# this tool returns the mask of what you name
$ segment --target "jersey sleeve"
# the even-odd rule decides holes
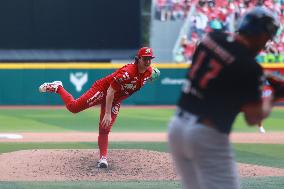
[[[223,96],[226,100],[226,96],[231,96],[227,98],[231,100],[237,105],[241,107],[249,103],[256,103],[261,100],[263,84],[263,72],[261,66],[257,63],[252,60],[245,59],[247,60],[237,62],[228,67],[224,78],[225,82],[225,89],[220,89],[227,93]]]
[[[256,102],[261,100],[262,96],[262,90],[265,83],[265,79],[264,77],[262,68],[256,63],[249,66],[248,66],[246,71],[243,73],[243,77],[241,74],[241,77],[243,81],[246,93],[244,96],[243,101],[244,105],[246,103],[251,103]]]
[[[147,70],[145,74],[144,79],[146,82],[151,81],[152,81],[152,78],[153,68],[150,66]]]
[[[122,89],[122,85],[129,80],[130,80],[130,75],[128,69],[127,71],[127,67],[122,67],[121,69],[117,70],[113,76],[113,78],[111,80],[110,84],[113,89],[117,91],[120,91]]]

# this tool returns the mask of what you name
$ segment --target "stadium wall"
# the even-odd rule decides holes
[[[38,89],[39,85],[47,81],[61,80],[63,83],[65,88],[76,98],[83,94],[93,83],[95,81],[106,76],[122,66],[122,64],[106,64],[102,63],[98,64],[88,63],[42,63],[38,64],[32,63],[2,63],[0,66],[0,105],[63,105],[59,96],[54,94],[39,94]],[[147,85],[128,99],[124,101],[124,104],[133,105],[172,105],[176,103],[182,86],[188,65],[189,64],[158,64],[156,65],[161,71],[161,76],[159,80],[153,83]],[[268,64],[263,66],[267,69],[278,70],[284,70],[284,65],[280,64]]]
[[[82,63],[42,63],[38,64],[32,63],[2,63],[0,66],[0,85],[1,89],[0,96],[0,105],[63,105],[59,96],[54,94],[39,94],[38,89],[39,85],[47,81],[61,80],[63,83],[65,88],[76,98],[83,94],[86,90],[90,88],[94,81],[104,77],[122,66],[122,64],[104,64]],[[147,85],[138,92],[125,101],[124,104],[136,105],[165,104],[174,104],[177,98],[183,79],[187,65],[165,64],[159,64],[158,66],[162,73],[161,78],[155,82]]]
[[[97,0],[8,0],[0,1],[0,21],[1,25],[0,36],[0,62],[12,61],[21,62],[23,61],[28,62],[35,61],[33,62],[55,61],[59,62],[66,61],[88,61],[105,62],[113,60],[128,60],[130,54],[134,54],[138,48],[142,45],[142,34],[141,29],[142,25],[141,10],[142,0],[122,0],[124,1]]]

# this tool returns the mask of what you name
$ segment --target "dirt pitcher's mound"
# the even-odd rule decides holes
[[[30,150],[0,154],[0,181],[51,181],[74,180],[92,180],[111,181],[134,180],[175,180],[179,179],[173,166],[171,156],[167,153],[158,152],[143,150],[111,150],[109,153],[109,168],[105,169],[100,169],[96,168],[98,154],[98,150]],[[254,165],[240,164],[239,168],[241,176],[284,176],[284,169],[279,169]]]
[[[177,179],[177,177],[173,167],[171,157],[166,153],[142,150],[111,150],[109,153],[109,168],[105,169],[100,169],[96,167],[99,155],[97,150],[33,150],[29,151],[25,150],[0,155],[0,180],[3,181],[15,180],[36,181],[46,181],[51,180],[55,181],[66,180],[95,180],[110,181],[133,180],[172,180]]]

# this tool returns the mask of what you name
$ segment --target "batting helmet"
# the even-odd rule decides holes
[[[240,21],[237,31],[242,34],[252,35],[252,36],[261,34],[262,33],[267,33],[271,38],[271,39],[275,36],[280,25],[280,24],[279,20],[275,14],[268,9],[264,7],[260,6],[257,6],[249,11],[244,15]]]
[[[141,48],[140,48],[137,54],[138,58],[143,57],[147,57],[156,58],[153,56],[153,52],[152,48],[147,47],[143,47]]]

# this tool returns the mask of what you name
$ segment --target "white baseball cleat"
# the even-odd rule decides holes
[[[263,134],[266,133],[266,132],[263,126],[260,126],[259,128],[259,132]]]
[[[97,167],[100,168],[108,168],[108,165],[107,158],[103,156],[101,158],[97,163]]]
[[[50,83],[47,83],[49,82],[43,83],[44,84],[40,85],[39,90],[39,92],[52,92],[56,93],[58,89],[59,86],[63,87],[63,85],[61,81],[54,81]]]

